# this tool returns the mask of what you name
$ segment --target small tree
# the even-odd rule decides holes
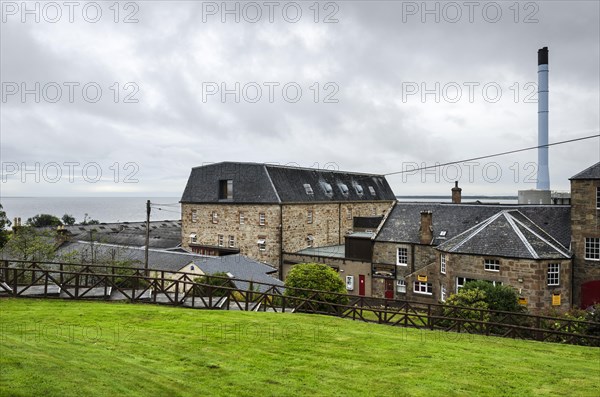
[[[2,205],[0,203],[0,249],[9,241],[10,232],[5,229],[11,227],[11,223],[8,219],[4,210],[3,209]]]
[[[75,217],[69,214],[64,214],[61,219],[64,225],[70,225],[68,226],[74,225],[76,221]]]
[[[79,224],[84,225],[97,225],[101,223],[98,220],[92,219],[88,217],[88,213],[86,213],[85,212],[83,221]]]
[[[20,260],[41,261],[46,261],[51,260],[55,257],[56,235],[56,231],[41,231],[31,227],[19,227],[13,234],[11,238],[1,251],[4,258]]]
[[[295,265],[288,274],[285,283],[285,295],[295,297],[308,299],[312,297],[314,293],[310,291],[303,291],[297,289],[307,289],[323,291],[325,293],[319,293],[315,299],[326,302],[338,304],[348,304],[348,298],[346,292],[345,285],[335,270],[325,264],[309,263]],[[318,311],[331,311],[332,309],[330,305],[324,303],[314,305]]]
[[[27,219],[26,224],[33,227],[54,227],[62,225],[62,223],[60,219],[53,215],[47,214],[39,214]]]

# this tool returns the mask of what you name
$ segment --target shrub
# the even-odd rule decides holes
[[[295,265],[287,276],[285,283],[285,295],[288,296],[308,299],[315,293],[298,289],[307,289],[323,291],[325,293],[320,293],[316,299],[325,302],[345,305],[349,303],[344,283],[335,270],[325,264],[309,263]],[[313,304],[317,311],[335,311],[331,306],[325,303]],[[311,307],[307,303],[305,307]]]
[[[485,310],[489,308],[486,301],[487,297],[485,291],[476,288],[467,290],[463,288],[456,294],[451,295],[446,301],[443,311],[443,316],[446,317],[488,322],[490,318],[489,313],[476,310],[468,310],[471,309],[480,309]],[[440,325],[450,327],[456,325],[471,331],[477,331],[484,325],[471,324],[463,322],[458,322],[450,320],[440,321]]]
[[[204,285],[194,285],[192,295],[197,296],[208,296],[219,297],[226,296],[230,290],[221,287],[234,288],[233,283],[229,279],[227,273],[223,272],[218,272],[208,276],[202,276],[194,278],[194,282],[199,283]]]
[[[526,308],[518,304],[518,296],[515,290],[509,286],[499,285],[494,285],[490,282],[478,280],[479,281],[473,281],[467,282],[461,291],[466,291],[478,289],[484,292],[486,296],[484,300],[487,303],[489,310],[494,310],[514,312],[524,312]]]

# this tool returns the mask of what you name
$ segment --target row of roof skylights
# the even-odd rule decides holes
[[[324,182],[319,182],[326,195],[330,197],[333,196],[333,190],[332,185],[328,183],[323,181]],[[338,187],[344,196],[348,196],[349,192],[349,189],[347,185],[343,183],[337,183]],[[309,183],[303,184],[305,191],[307,195],[314,195],[314,191],[312,187]],[[362,186],[358,184],[354,184],[353,186],[358,196],[363,196],[364,190]],[[368,186],[370,194],[375,197],[376,192],[373,186]]]

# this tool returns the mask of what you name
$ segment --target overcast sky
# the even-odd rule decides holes
[[[25,11],[21,2],[2,2],[1,34],[1,196],[181,196],[191,167],[218,161],[264,162],[384,174],[537,145],[537,49],[548,45],[550,54],[550,143],[600,133],[600,6],[598,1],[470,2],[337,1],[333,2],[228,2],[225,10],[222,2],[162,1],[112,2],[76,2],[71,8],[63,3],[29,2]],[[465,194],[515,194],[520,189],[535,188],[536,150],[453,167],[388,177],[396,195],[449,194],[454,180],[459,180]],[[569,190],[568,178],[600,160],[600,142],[598,138],[550,148],[550,176],[552,190]]]

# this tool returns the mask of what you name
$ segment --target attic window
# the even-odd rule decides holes
[[[320,183],[325,192],[326,195],[330,197],[333,196],[333,190],[331,184],[330,184],[326,182],[322,182]]]
[[[371,195],[375,196],[376,195],[375,188],[374,190],[373,186],[369,186],[369,190],[371,194]]]
[[[343,195],[346,196],[349,194],[349,190],[347,185],[342,183],[339,183],[338,186],[340,189]]]
[[[196,233],[192,233],[189,235],[190,241],[190,243],[196,243],[197,241],[197,237]]]
[[[445,237],[447,235],[447,231],[446,230],[442,230],[441,232],[440,230],[439,236],[441,237]]]
[[[314,192],[311,185],[307,183],[303,185],[306,193],[308,195],[314,195]]]
[[[312,234],[308,234],[306,239],[308,247],[313,247],[314,238]]]
[[[364,192],[363,188],[362,187],[362,186],[357,184],[357,185],[354,186],[357,194],[360,196],[362,196]]]

